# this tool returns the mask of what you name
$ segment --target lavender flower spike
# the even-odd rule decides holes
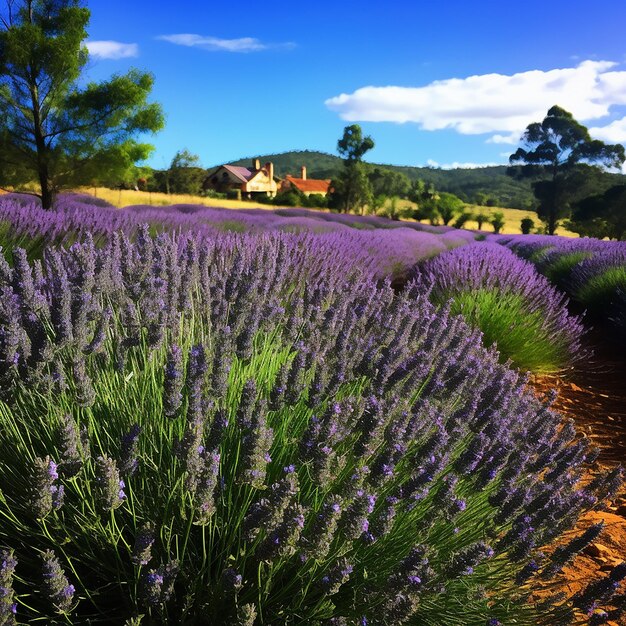
[[[12,586],[12,581],[17,561],[14,557],[12,551],[2,550],[0,553],[0,623],[4,626],[12,626],[17,624],[16,619],[17,605],[15,601],[15,593]]]
[[[127,497],[124,491],[125,484],[120,478],[119,471],[114,460],[109,458],[106,454],[97,458],[96,463],[96,486],[97,498],[103,511],[108,511],[113,510],[119,507]]]
[[[48,550],[42,554],[43,562],[43,592],[55,607],[56,612],[64,614],[69,612],[72,606],[75,590],[74,586],[70,584],[56,556],[53,551]]]

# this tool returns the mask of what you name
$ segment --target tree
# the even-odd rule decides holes
[[[466,223],[474,219],[475,217],[473,213],[468,211],[462,211],[455,220],[453,224],[454,228],[460,229],[465,227]]]
[[[370,203],[373,196],[372,188],[361,159],[365,153],[374,147],[374,142],[369,136],[363,137],[361,127],[355,124],[344,128],[344,132],[342,138],[338,140],[337,150],[344,161],[342,170],[338,177],[331,184],[332,191],[328,206],[346,212],[353,209],[363,210],[364,206]]]
[[[505,225],[505,218],[502,212],[496,211],[498,212],[494,212],[489,220],[494,229],[494,233],[499,234],[502,229]]]
[[[373,194],[376,196],[383,196],[389,198],[396,196],[403,198],[407,196],[411,187],[411,181],[405,174],[384,168],[376,167],[368,173],[368,177],[372,185]]]
[[[484,223],[489,221],[489,215],[481,211],[474,216],[475,221],[477,222],[478,228],[480,230],[481,230]]]
[[[464,204],[462,200],[453,194],[445,192],[440,192],[433,200],[435,204],[435,208],[438,213],[439,214],[444,225],[448,225],[452,220],[463,212]]]
[[[134,163],[147,157],[153,147],[136,140],[142,133],[158,131],[163,125],[163,115],[159,104],[146,102],[153,84],[152,75],[132,69],[125,75],[116,75],[107,81],[79,86],[79,80],[90,55],[84,43],[90,12],[79,0],[7,0],[0,12],[0,184],[18,189],[37,183],[43,208],[51,208],[54,195],[61,189],[92,182],[96,179],[122,177]]]
[[[535,225],[534,221],[530,218],[526,217],[521,220],[521,230],[522,234],[530,234]]]
[[[511,167],[506,172],[514,177],[535,179],[533,186],[534,194],[539,203],[537,209],[538,216],[546,223],[548,234],[554,234],[560,220],[570,213],[570,204],[576,197],[576,187],[572,182],[573,175],[585,170],[583,166],[619,167],[626,159],[623,145],[608,145],[601,141],[591,139],[586,127],[575,120],[571,114],[558,106],[553,106],[541,123],[532,123],[526,129],[522,137],[523,146],[510,156]]]
[[[169,193],[198,195],[201,191],[206,173],[200,164],[200,159],[198,155],[192,154],[187,148],[177,152],[173,158],[169,167],[167,179],[168,181]]]
[[[569,229],[583,236],[588,236],[621,240],[626,239],[626,185],[615,185],[603,193],[587,197],[574,205],[571,218],[568,224]]]

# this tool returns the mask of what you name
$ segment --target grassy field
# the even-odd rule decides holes
[[[211,198],[191,195],[182,195],[130,190],[115,190],[99,187],[95,188],[82,188],[77,191],[96,196],[120,208],[132,205],[143,205],[164,206],[176,204],[197,204],[235,209],[248,208],[254,208],[271,209],[276,207],[253,202]]]
[[[251,208],[271,209],[275,207],[250,201],[242,201],[211,198],[189,195],[180,195],[127,190],[115,190],[104,188],[84,188],[79,191],[104,199],[115,206],[122,207],[140,204],[144,205],[163,206],[174,204],[197,204],[234,209]],[[502,231],[503,234],[521,234],[520,224],[522,219],[528,217],[534,220],[536,226],[540,226],[540,222],[535,213],[531,211],[497,207],[483,207],[468,205],[467,209],[475,213],[481,212],[490,216],[499,211],[503,213],[505,218],[505,225]],[[397,204],[398,209],[416,205],[407,200],[400,200]],[[560,227],[556,234],[572,237],[577,237],[577,235]],[[470,221],[464,226],[468,229],[478,229],[478,223]],[[490,232],[493,228],[488,224],[483,224],[483,230]]]

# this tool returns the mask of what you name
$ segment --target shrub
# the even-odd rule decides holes
[[[536,226],[535,225],[534,221],[530,218],[523,218],[521,221],[521,232],[526,235],[531,233],[532,229]]]
[[[580,352],[580,339],[583,329],[580,320],[568,314],[565,297],[549,284],[545,278],[537,273],[532,265],[517,258],[512,252],[496,244],[480,243],[450,251],[421,264],[418,269],[417,284],[422,291],[426,285],[432,285],[431,298],[439,307],[451,300],[452,313],[462,314],[472,326],[481,330],[486,346],[496,345],[503,361],[510,359],[516,367],[537,372],[557,371],[569,365]]]
[[[569,288],[574,298],[584,305],[594,317],[602,317],[615,308],[618,302],[617,295],[618,290],[626,290],[626,246],[618,244],[596,252],[591,257],[584,260],[574,267],[571,273],[569,281]]]
[[[493,213],[489,221],[493,228],[495,233],[498,234],[506,224],[505,218],[503,213],[499,211]]]
[[[529,598],[538,575],[551,576],[580,549],[579,542],[545,557],[541,549],[620,486],[619,469],[581,486],[588,443],[575,437],[575,431],[526,389],[526,380],[499,363],[461,319],[436,310],[420,294],[395,295],[389,287],[378,288],[352,264],[340,265],[320,240],[278,237],[219,237],[198,247],[188,236],[150,238],[144,229],[134,244],[119,236],[98,250],[89,242],[66,251],[48,250],[42,264],[29,265],[23,252],[15,252],[15,270],[0,264],[0,373],[5,402],[0,403],[0,545],[5,546],[2,581],[21,621],[96,623],[166,623],[253,624],[257,615],[264,624],[412,624],[561,623],[590,598],[610,602],[610,594],[591,586],[579,600],[558,597],[536,606]],[[610,581],[623,575],[617,567]]]

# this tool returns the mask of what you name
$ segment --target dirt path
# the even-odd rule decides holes
[[[592,475],[617,464],[626,465],[626,353],[615,345],[602,332],[592,332],[587,339],[587,347],[593,349],[593,355],[578,364],[574,370],[563,377],[555,376],[536,377],[530,382],[538,392],[545,393],[552,388],[558,392],[555,408],[565,416],[574,420],[580,431],[585,433],[602,450],[597,462],[589,469]],[[576,529],[567,534],[568,539],[589,526],[602,520],[605,524],[605,529],[596,542],[587,547],[561,575],[562,589],[570,595],[582,589],[588,582],[602,577],[616,565],[626,559],[626,487],[604,511],[589,513],[582,518]],[[626,616],[619,622],[607,622],[612,626],[626,626]],[[622,584],[621,592],[626,594],[626,585]]]

